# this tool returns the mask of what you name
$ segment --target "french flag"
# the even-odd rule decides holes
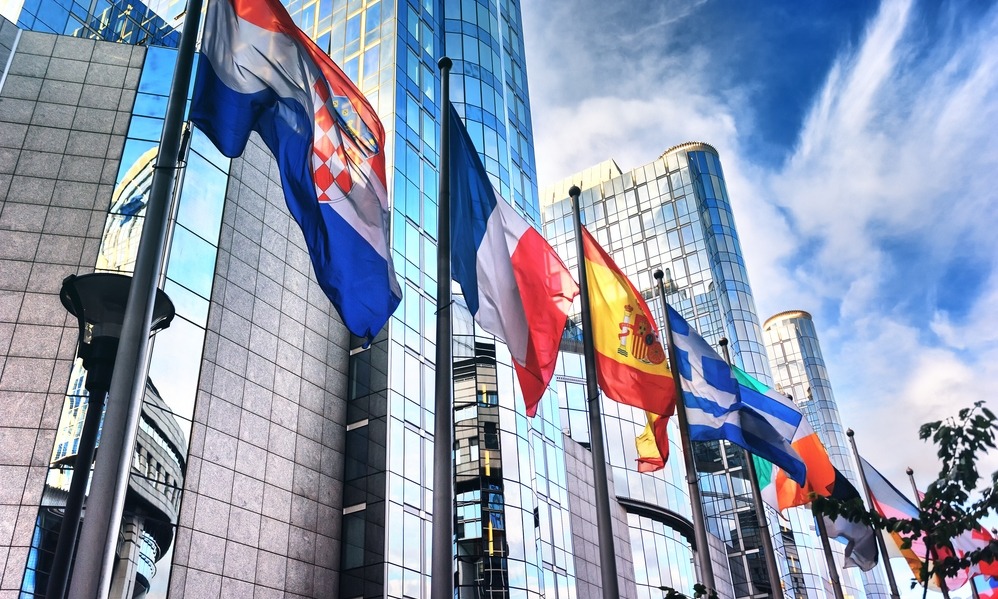
[[[568,313],[579,288],[560,258],[539,233],[505,201],[498,199],[471,139],[453,105],[448,107],[451,136],[449,170],[452,251],[451,266],[453,279],[460,284],[468,307],[476,322],[486,331],[505,341],[510,351],[529,416],[534,416],[539,402],[553,374]]]
[[[189,117],[226,157],[241,156],[251,131],[256,131],[278,161],[287,206],[301,228],[319,284],[334,305],[349,331],[370,340],[381,330],[401,300],[401,290],[394,271],[389,243],[389,212],[385,171],[384,129],[373,108],[346,75],[297,27],[279,0],[211,0],[208,9]]]

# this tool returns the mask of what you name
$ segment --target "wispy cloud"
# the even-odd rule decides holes
[[[762,159],[758,147],[762,112],[782,110],[780,105],[756,105],[754,91],[766,82],[718,72],[717,49],[697,37],[678,47],[646,40],[640,51],[591,57],[579,42],[553,43],[566,68],[548,71],[531,58],[531,87],[539,177],[542,185],[612,157],[625,169],[649,162],[671,145],[690,140],[706,140],[719,149],[761,319],[784,309],[803,308],[814,314],[844,424],[855,429],[865,452],[889,475],[901,479],[906,465],[926,474],[935,468],[932,448],[917,441],[918,424],[950,415],[974,401],[994,397],[998,382],[998,276],[992,240],[998,219],[998,7],[951,2],[938,6],[906,0],[885,0],[855,39],[844,39],[815,93],[786,159],[775,164]],[[527,16],[528,37],[539,35],[541,15]],[[664,35],[678,35],[685,23],[664,24]]]
[[[909,0],[888,0],[883,4],[857,49],[842,52],[805,122],[796,150],[784,167],[764,175],[755,183],[786,216],[797,241],[777,260],[788,279],[807,290],[823,331],[823,344],[844,420],[862,435],[869,450],[886,458],[895,472],[904,469],[897,448],[905,448],[904,460],[933,466],[930,449],[913,441],[919,423],[951,414],[975,400],[994,397],[996,337],[990,330],[997,318],[993,251],[988,248],[998,217],[993,208],[998,183],[998,75],[998,8],[979,16],[970,30],[957,19],[928,28]],[[970,292],[955,302],[963,315],[955,317],[933,303],[941,291],[960,294],[946,273],[954,261],[983,270],[984,294],[979,301]],[[782,298],[770,294],[765,276],[755,283],[760,307],[778,308]],[[763,237],[748,233],[745,246],[752,275],[756,248],[764,244]]]

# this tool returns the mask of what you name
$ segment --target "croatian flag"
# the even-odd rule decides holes
[[[476,322],[486,331],[505,341],[510,351],[529,416],[535,415],[538,404],[554,372],[563,331],[572,302],[579,289],[561,259],[539,233],[505,201],[498,199],[471,139],[453,106],[448,106],[451,137],[449,171],[451,202],[452,276],[461,286],[468,307]]]
[[[350,79],[296,26],[279,0],[212,0],[209,4],[193,96],[190,117],[226,157],[241,156],[251,131],[257,131],[278,162],[287,206],[302,230],[318,282],[352,333],[370,340],[381,330],[401,300],[401,290],[394,272],[389,243],[389,215],[385,172],[384,131],[376,113]]]
[[[791,479],[803,486],[806,480],[806,467],[801,457],[791,445],[792,438],[801,420],[800,412],[790,409],[773,398],[757,393],[753,394],[751,400],[747,399],[749,389],[740,386],[730,367],[686,321],[678,312],[669,306],[668,315],[677,356],[677,365],[674,369],[682,377],[684,405],[689,426],[689,438],[694,441],[727,440],[771,462],[784,470]]]

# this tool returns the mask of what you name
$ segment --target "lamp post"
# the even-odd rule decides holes
[[[89,397],[86,415],[73,465],[73,474],[61,524],[46,593],[46,599],[64,599],[75,549],[91,466],[94,458],[103,410],[110,384],[127,300],[131,284],[131,276],[111,273],[92,273],[79,276],[71,275],[65,278],[59,295],[62,303],[69,313],[77,317],[79,330],[78,353],[87,372],[85,384]],[[174,306],[168,296],[161,290],[157,291],[150,334],[169,326],[175,314]]]

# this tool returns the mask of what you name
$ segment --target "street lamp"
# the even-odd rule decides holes
[[[92,273],[79,276],[70,275],[64,279],[60,293],[62,303],[69,313],[77,317],[79,330],[78,353],[87,372],[85,387],[89,394],[86,416],[73,466],[73,473],[49,578],[46,595],[47,599],[63,599],[67,587],[91,467],[94,457],[103,409],[111,381],[125,309],[132,280],[130,276],[112,273]],[[157,289],[150,334],[169,326],[175,314],[173,303],[163,291]]]

